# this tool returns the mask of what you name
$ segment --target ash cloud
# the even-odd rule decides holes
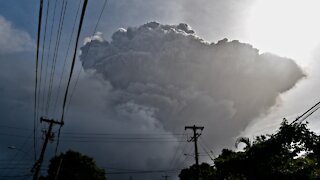
[[[185,125],[201,125],[205,127],[202,137],[217,153],[222,147],[232,146],[234,139],[253,119],[266,112],[274,105],[280,94],[293,88],[298,81],[305,76],[303,72],[293,60],[268,53],[259,54],[259,50],[248,44],[242,43],[236,40],[232,41],[224,39],[214,43],[208,42],[200,38],[187,24],[171,25],[163,25],[156,22],[151,22],[138,27],[121,28],[112,35],[111,41],[107,41],[102,38],[102,34],[97,34],[91,38],[87,38],[80,57],[84,70],[100,78],[105,85],[105,93],[103,106],[110,122],[118,126],[145,132],[172,132],[183,131]],[[171,151],[173,145],[168,145],[167,152]],[[146,162],[150,162],[150,158],[146,157]],[[161,150],[157,149],[157,153],[161,154]],[[172,157],[167,155],[168,161]]]
[[[12,26],[11,22],[7,21],[4,17],[0,15],[0,54],[17,53],[17,52],[30,51],[34,49],[35,45],[32,40],[30,36],[27,32],[17,29]]]

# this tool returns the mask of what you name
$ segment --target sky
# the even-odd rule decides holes
[[[78,47],[74,77],[71,82],[72,98],[67,110],[59,148],[60,153],[71,148],[95,158],[98,165],[107,169],[109,179],[123,179],[132,177],[138,179],[160,178],[167,173],[177,180],[177,171],[194,163],[193,144],[186,141],[191,138],[191,131],[185,131],[183,126],[192,125],[205,126],[199,140],[200,150],[200,162],[213,163],[210,158],[217,156],[223,148],[234,148],[236,137],[243,136],[253,138],[257,135],[274,132],[284,117],[291,121],[319,101],[316,91],[320,86],[319,74],[320,26],[316,23],[320,13],[316,8],[320,3],[315,0],[244,0],[240,1],[232,0],[178,0],[174,1],[164,0],[108,0],[98,25],[97,21],[104,4],[104,0],[89,1]],[[21,0],[9,1],[1,0],[0,11],[0,130],[0,177],[9,179],[13,176],[24,176],[28,174],[33,162],[33,116],[35,72],[35,62],[39,0]],[[60,118],[63,94],[61,89],[65,88],[67,73],[70,67],[72,48],[68,48],[68,41],[75,42],[75,36],[71,34],[80,0],[69,0],[57,55],[57,62],[52,88],[52,97],[49,101],[42,93],[39,111],[41,115],[56,119]],[[42,53],[46,59],[54,59],[53,49],[57,38],[57,23],[51,26],[54,3],[50,2],[47,28],[42,28],[42,32],[46,31],[46,39]],[[308,118],[310,128],[316,132],[320,132],[319,114],[317,112]],[[42,172],[44,175],[49,158],[54,155],[55,143],[49,144]],[[37,150],[38,154],[41,146],[41,132],[47,125],[37,123],[38,141]],[[57,0],[56,9],[61,9],[63,0]],[[52,34],[51,52],[48,50],[51,30]],[[41,91],[47,93],[48,87],[43,85]],[[62,70],[66,58],[66,73]],[[47,111],[46,101],[51,102]],[[43,64],[44,70],[47,65],[45,60]],[[62,84],[59,88],[60,77]],[[15,149],[8,148],[15,145]]]

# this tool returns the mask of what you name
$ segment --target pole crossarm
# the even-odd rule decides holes
[[[194,130],[193,131],[193,138],[192,136],[190,140],[187,141],[190,142],[194,142],[195,150],[195,158],[197,174],[197,180],[201,179],[200,178],[199,161],[199,157],[197,143],[198,137],[200,137],[201,133],[197,133],[197,130],[199,130],[203,131],[204,127],[202,126],[198,126],[194,125],[192,126],[185,126],[185,130],[190,129]]]
[[[41,117],[40,120],[40,122],[46,122],[50,124],[50,123],[55,124],[57,124],[63,126],[64,124],[64,122],[62,121],[57,121],[53,119],[48,119]]]
[[[31,171],[32,172],[34,173],[33,180],[37,180],[39,175],[40,170],[44,157],[46,149],[49,139],[52,139],[52,131],[53,125],[57,125],[55,124],[62,126],[64,125],[63,121],[57,121],[52,119],[48,119],[41,117],[40,120],[40,122],[45,122],[49,124],[49,127],[47,132],[46,133],[44,142],[42,148],[41,153],[38,160],[35,163]]]

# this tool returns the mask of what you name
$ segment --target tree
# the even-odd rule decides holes
[[[58,156],[53,157],[50,161],[48,172],[48,174],[46,177],[42,177],[41,179],[46,180],[89,180],[87,179],[94,180],[106,180],[105,170],[97,167],[94,160],[92,158],[75,151],[70,150],[65,153],[62,153]]]
[[[238,152],[227,149],[223,149],[221,154],[214,160],[215,164],[213,167],[205,168],[213,172],[208,174],[214,174],[214,178],[210,179],[236,179],[240,180],[271,179],[320,179],[320,137],[307,128],[307,123],[293,123],[289,124],[285,118],[276,134],[258,136],[251,143],[248,138],[240,138],[236,141],[236,145],[240,143],[244,143],[247,145],[244,150]],[[183,174],[189,174],[189,177],[193,177],[194,171],[193,173],[192,167],[181,171],[180,175]],[[192,180],[192,178],[182,179],[186,176],[179,176],[181,180]]]
[[[201,180],[213,180],[217,179],[216,176],[215,171],[213,167],[206,163],[201,163],[203,164],[199,165],[200,175]],[[180,172],[179,177],[182,180],[196,180],[196,165],[192,165],[192,166],[186,169],[184,169]]]
[[[241,179],[316,179],[320,177],[317,173],[320,168],[318,163],[319,161],[318,155],[319,137],[307,128],[307,123],[296,123],[290,124],[284,119],[277,133],[265,136],[264,135],[257,137],[255,141],[251,145],[246,147],[244,152],[236,152],[229,150],[223,150],[221,155],[215,159],[215,166],[219,177],[223,179],[232,179],[232,177],[241,177]]]

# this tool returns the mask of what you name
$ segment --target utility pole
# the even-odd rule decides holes
[[[52,133],[52,128],[54,124],[59,124],[57,125],[63,126],[64,123],[62,122],[56,121],[52,119],[51,120],[41,117],[40,120],[40,122],[44,122],[49,123],[49,127],[47,132],[46,133],[44,142],[42,148],[39,158],[35,163],[31,171],[32,172],[34,172],[33,180],[38,180],[38,178],[40,170],[44,157],[44,156],[48,142],[48,141],[53,139],[54,135],[54,133]]]
[[[193,141],[194,142],[195,150],[195,154],[196,170],[197,180],[201,179],[200,178],[199,162],[199,158],[197,157],[199,156],[198,151],[197,142],[198,138],[201,134],[202,133],[197,133],[197,130],[201,130],[201,131],[205,128],[203,127],[198,126],[194,125],[192,126],[185,126],[185,130],[190,129],[194,130],[193,131],[193,137],[189,140],[187,141],[189,142]]]
[[[162,177],[166,180],[171,176],[165,175],[163,176]]]

